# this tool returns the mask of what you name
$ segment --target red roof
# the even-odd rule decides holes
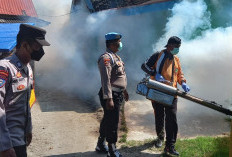
[[[37,17],[37,14],[33,4],[32,0],[0,0],[0,14],[11,15],[24,15],[28,16]]]

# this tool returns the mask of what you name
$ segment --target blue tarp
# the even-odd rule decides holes
[[[21,23],[1,23],[0,26],[0,52],[8,52],[12,50],[16,45],[16,39],[19,29],[19,27]],[[33,23],[29,23],[27,24],[34,25]]]

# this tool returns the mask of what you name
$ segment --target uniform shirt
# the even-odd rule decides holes
[[[25,145],[25,133],[31,133],[32,131],[31,114],[29,104],[30,92],[32,87],[33,81],[33,77],[32,70],[29,64],[23,65],[15,54],[6,59],[0,60],[0,151],[6,150],[15,146]]]
[[[177,87],[177,81],[181,86],[182,82],[182,81],[186,82],[184,75],[182,71],[180,62],[178,57],[169,53],[164,50],[163,50],[160,52],[155,53],[146,61],[145,66],[148,70],[154,70],[156,74],[157,73],[161,74],[164,78],[165,79],[171,82],[173,87]],[[160,62],[159,66],[157,69],[157,64],[158,60]],[[160,59],[162,55],[163,54],[164,54],[162,59]],[[152,76],[151,79],[154,79],[154,76]]]
[[[103,99],[106,99],[113,98],[112,95],[112,87],[114,87],[122,89],[126,89],[127,84],[127,80],[125,70],[124,64],[121,59],[117,54],[113,53],[109,50],[106,51],[109,51],[100,56],[99,60],[98,61],[98,67],[100,72],[102,88],[103,92]]]

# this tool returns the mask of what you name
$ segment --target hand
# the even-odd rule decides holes
[[[166,81],[161,74],[156,74],[155,77],[156,81],[163,82],[165,82]]]
[[[106,101],[106,109],[109,110],[113,110],[114,108],[114,103],[112,98],[108,99]]]
[[[17,157],[15,152],[14,148],[10,148],[10,149],[3,151],[0,153],[1,157]]]
[[[128,101],[129,99],[129,95],[126,89],[124,91],[124,97],[125,101]]]
[[[29,146],[32,140],[32,133],[27,133],[26,136],[26,145]]]
[[[190,91],[190,87],[184,82],[182,82],[182,87],[185,92],[189,92]]]

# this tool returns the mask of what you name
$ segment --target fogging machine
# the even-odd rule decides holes
[[[148,99],[164,105],[167,106],[171,106],[175,97],[178,96],[182,97],[183,98],[194,102],[200,104],[204,106],[228,115],[232,116],[232,111],[223,107],[224,106],[220,105],[213,101],[209,101],[201,99],[181,91],[176,88],[172,87],[167,85],[151,79],[147,77],[148,78],[144,78],[139,84],[138,82],[136,93],[144,96]]]

